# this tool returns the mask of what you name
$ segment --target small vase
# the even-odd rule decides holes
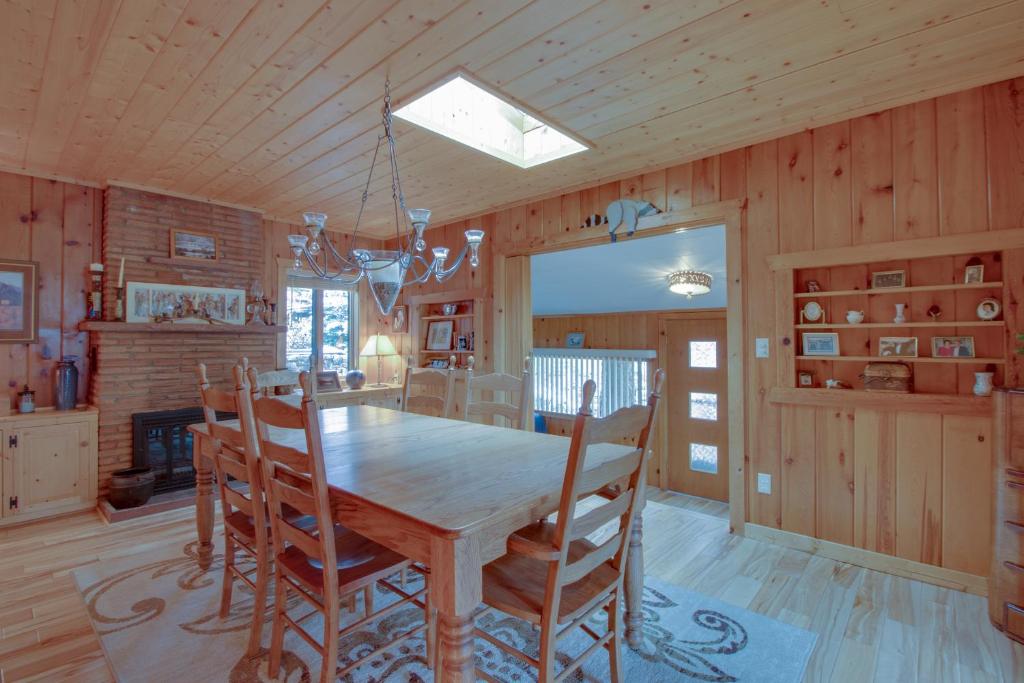
[[[973,393],[978,396],[989,396],[992,394],[993,386],[993,372],[975,372],[975,383],[973,387]]]
[[[905,310],[906,304],[902,303],[898,304],[895,304],[896,311],[896,315],[893,322],[899,324],[906,322],[905,314]]]

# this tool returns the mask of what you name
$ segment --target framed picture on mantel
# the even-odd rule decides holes
[[[37,341],[38,325],[38,275],[39,267],[38,262],[0,259],[0,343],[33,343]]]

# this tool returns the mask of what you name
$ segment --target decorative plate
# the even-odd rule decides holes
[[[984,298],[979,304],[976,310],[977,315],[980,320],[993,320],[997,318],[1001,311],[1001,305],[999,301],[993,298]]]

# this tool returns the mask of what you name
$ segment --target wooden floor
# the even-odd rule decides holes
[[[727,534],[727,505],[653,490],[649,498],[659,503],[645,510],[647,572],[662,579],[816,632],[820,638],[805,680],[844,683],[863,681],[955,681],[965,683],[1024,680],[1024,646],[1012,644],[989,625],[981,598]],[[0,683],[23,681],[113,681],[70,572],[77,567],[132,555],[141,555],[167,543],[181,545],[195,538],[192,507],[108,526],[92,513],[0,531]]]

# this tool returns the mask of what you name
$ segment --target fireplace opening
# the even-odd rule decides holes
[[[192,453],[192,434],[186,429],[189,425],[204,421],[202,407],[136,413],[132,415],[133,435],[133,467],[150,467],[155,477],[154,492],[163,492],[194,487],[195,481]],[[218,413],[218,420],[235,419],[235,414]]]

